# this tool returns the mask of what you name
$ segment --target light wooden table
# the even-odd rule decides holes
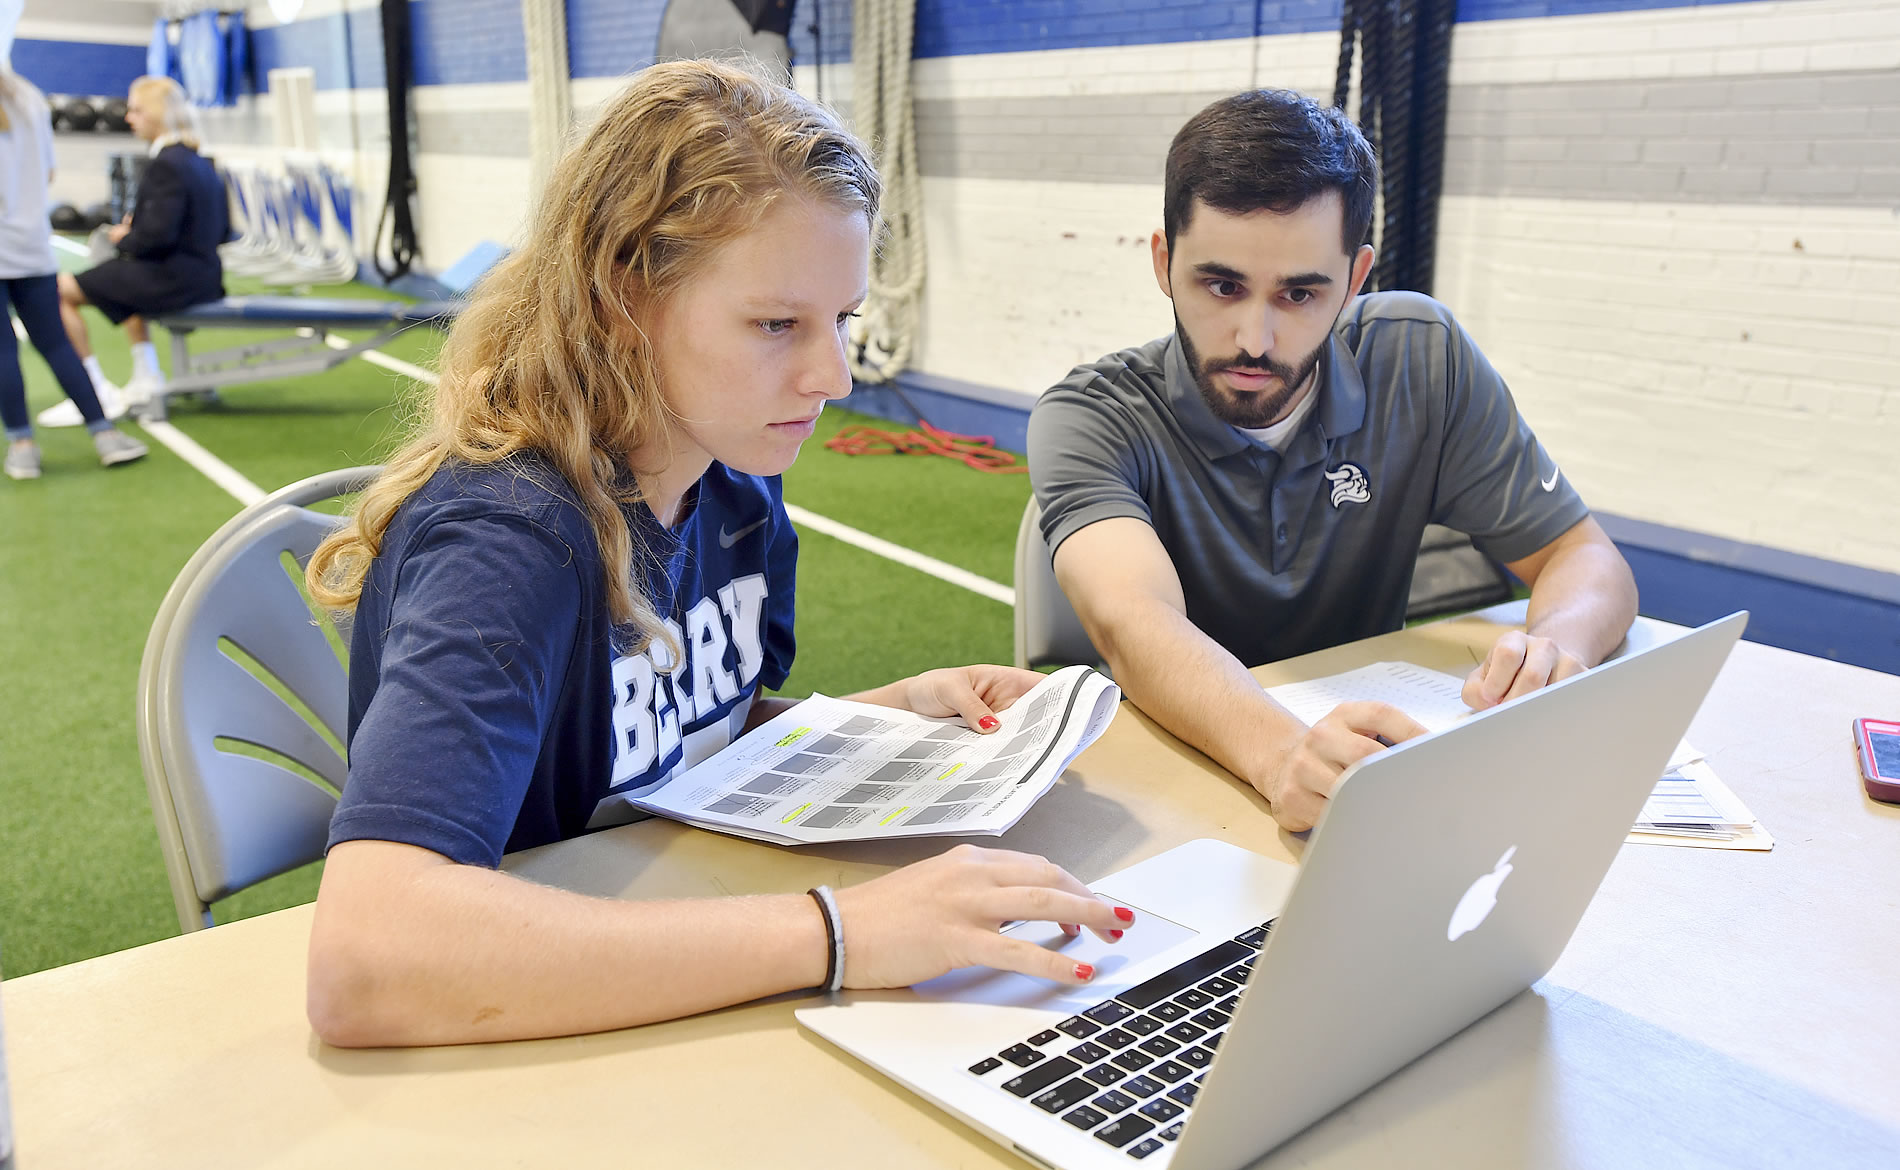
[[[1689,735],[1778,840],[1772,854],[1626,845],[1561,961],[1546,980],[1263,1160],[1263,1166],[1382,1167],[1900,1167],[1900,810],[1865,799],[1848,731],[1852,716],[1900,714],[1900,678],[1745,643],[1738,647]],[[795,1026],[792,996],[647,1028],[569,1039],[416,1051],[340,1051],[318,1044],[303,1015],[307,906],[12,980],[2,985],[20,1170],[133,1166],[626,1166],[1023,1167],[1025,1163]],[[1294,858],[1301,842],[1278,832],[1256,794],[1125,706],[1107,733],[1002,842],[1051,856],[1087,881],[1197,836],[1220,837],[1271,856]],[[513,856],[507,867],[541,881],[611,897],[684,897],[850,883],[942,848],[942,841],[784,849],[652,821]],[[1500,627],[1472,617],[1355,643],[1257,671],[1272,684],[1395,658],[1462,673]],[[1636,637],[1669,636],[1645,622]]]

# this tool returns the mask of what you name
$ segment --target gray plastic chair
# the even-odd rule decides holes
[[[160,606],[145,648],[139,677],[137,723],[142,765],[181,930],[191,932],[213,924],[208,905],[248,886],[321,857],[347,764],[330,741],[227,647],[234,647],[304,705],[339,744],[347,731],[347,672],[283,560],[287,552],[300,568],[342,518],[311,510],[308,505],[361,490],[381,469],[371,466],[328,472],[290,485],[246,508],[211,536],[182,568]],[[218,740],[238,741],[300,765],[323,780],[327,789],[283,763],[227,750]]]
[[[1025,508],[1016,540],[1014,636],[1015,665],[1024,669],[1042,665],[1086,664],[1104,668],[1101,658],[1055,577],[1051,554],[1039,528],[1040,508],[1032,495]],[[1510,599],[1514,593],[1508,576],[1473,546],[1467,535],[1433,524],[1424,530],[1408,600],[1408,621],[1477,608]]]
[[[1052,556],[1039,527],[1040,508],[1033,495],[1027,502],[1018,530],[1014,561],[1014,654],[1016,667],[1085,664],[1103,668],[1104,664],[1067,597],[1060,588],[1052,567]]]

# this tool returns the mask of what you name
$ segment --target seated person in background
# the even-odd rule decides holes
[[[151,160],[139,184],[135,205],[126,222],[111,228],[111,239],[121,255],[76,275],[59,275],[61,318],[109,417],[116,417],[163,387],[164,380],[144,317],[221,298],[224,294],[219,247],[229,236],[228,196],[212,162],[200,154],[195,115],[181,86],[168,78],[141,77],[129,89],[127,119],[136,136],[150,144]],[[89,344],[80,308],[90,303],[115,324],[123,323],[132,344],[134,373],[123,393],[104,377]],[[38,422],[48,427],[79,425],[79,410],[69,401],[42,411]]]
[[[28,413],[18,345],[9,315],[17,314],[23,330],[83,417],[101,462],[108,467],[134,461],[148,453],[144,445],[119,431],[103,414],[79,360],[62,327],[46,196],[53,165],[53,135],[48,105],[35,86],[13,73],[0,56],[0,416],[8,438],[3,470],[10,479],[36,479],[41,473],[41,458]]]
[[[1378,703],[1344,703],[1310,728],[1266,696],[1246,668],[1401,627],[1422,529],[1434,521],[1464,532],[1531,587],[1528,630],[1505,634],[1464,684],[1465,701],[1483,709],[1586,669],[1616,649],[1635,615],[1636,593],[1628,566],[1517,412],[1503,381],[1442,304],[1410,292],[1357,295],[1374,261],[1366,237],[1378,182],[1375,155],[1349,119],[1293,92],[1253,91],[1216,102],[1190,120],[1172,142],[1165,169],[1164,228],[1151,239],[1154,275],[1176,314],[1174,334],[1078,368],[1038,400],[1028,429],[1029,464],[1057,579],[1127,696],[1159,722],[1257,788],[1285,830],[1310,829],[1346,766],[1424,730],[1400,710]]]
[[[843,936],[842,986],[897,987],[975,963],[1081,984],[1092,969],[997,931],[1009,919],[1055,920],[1117,935],[1133,919],[1042,858],[965,845],[849,889],[778,895],[635,904],[545,888],[496,870],[501,855],[632,818],[611,795],[651,786],[790,705],[761,692],[782,685],[792,662],[796,543],[779,482],[827,402],[850,391],[844,326],[863,301],[880,184],[864,148],[817,104],[727,64],[680,60],[641,71],[554,172],[526,242],[487,276],[446,342],[430,420],[362,496],[350,522],[316,551],[307,578],[321,603],[353,608],[348,776],[333,823],[310,942],[307,1011],[323,1040],[350,1046],[453,1043],[581,1033],[667,1019],[827,982],[828,925]],[[861,700],[964,721],[983,732],[1040,677],[1007,667],[934,670],[857,696]]]

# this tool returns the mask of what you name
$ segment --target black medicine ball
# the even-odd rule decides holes
[[[85,216],[72,205],[63,203],[54,207],[49,214],[49,221],[53,231],[68,233],[76,233],[91,230]]]
[[[92,104],[84,99],[76,98],[67,103],[66,109],[68,122],[71,129],[80,132],[86,132],[94,130],[98,122],[98,112]]]
[[[127,103],[124,99],[112,98],[101,103],[98,110],[101,130],[117,133],[129,133],[130,129],[127,117]]]

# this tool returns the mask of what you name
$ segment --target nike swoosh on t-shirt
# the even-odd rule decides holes
[[[728,549],[746,536],[766,523],[766,519],[761,519],[735,532],[728,532],[722,525],[719,535],[719,542],[722,549]]]
[[[1553,491],[1560,474],[1558,470],[1554,469],[1549,478],[1541,481],[1541,486],[1544,491],[1548,492]]]

